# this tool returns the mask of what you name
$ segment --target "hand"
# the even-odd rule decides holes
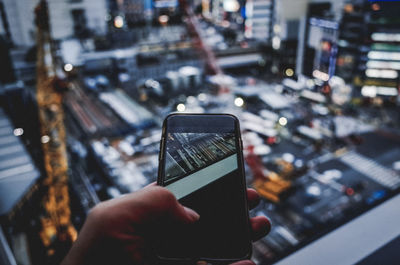
[[[160,232],[158,228],[169,222],[188,224],[196,222],[199,218],[198,214],[192,210],[181,205],[170,191],[162,187],[151,185],[139,191],[119,198],[103,202],[99,204],[91,210],[85,223],[81,230],[77,240],[63,261],[61,265],[122,264],[156,264],[156,258],[154,254],[152,244]],[[270,223],[266,217],[251,217],[251,225],[253,233],[253,240],[257,240],[266,235],[270,229]],[[247,193],[250,208],[255,207],[259,201],[258,195],[254,189],[248,189]],[[234,264],[239,265],[255,264],[250,261],[241,261]]]

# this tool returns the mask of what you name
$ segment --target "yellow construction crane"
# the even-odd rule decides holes
[[[35,10],[37,31],[37,100],[39,112],[39,117],[41,133],[41,139],[43,151],[46,176],[43,182],[45,193],[42,203],[44,210],[44,214],[40,217],[42,228],[40,232],[40,236],[49,256],[56,254],[57,250],[55,246],[61,244],[65,246],[74,241],[77,236],[77,232],[71,222],[70,200],[68,190],[68,164],[65,140],[64,116],[62,104],[62,94],[56,89],[59,82],[57,75],[57,67],[53,54],[49,26],[48,8],[46,0],[41,0]]]

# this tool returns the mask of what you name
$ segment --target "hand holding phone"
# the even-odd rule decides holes
[[[71,249],[61,264],[66,265],[79,265],[94,264],[98,265],[121,264],[157,264],[158,260],[153,247],[159,240],[161,231],[172,229],[170,225],[194,223],[198,216],[189,210],[185,209],[176,200],[171,192],[164,188],[152,184],[137,192],[115,199],[103,202],[92,209]],[[254,241],[267,234],[269,225],[265,217],[251,218],[252,236]],[[247,192],[250,208],[258,203],[258,194],[250,188]],[[237,265],[245,265],[254,264],[248,261],[240,261]],[[174,265],[179,264],[174,261]]]
[[[218,245],[214,252],[218,255],[212,256],[206,256],[211,253],[203,252],[202,246],[207,244],[214,245],[214,234],[210,232],[221,227],[229,232],[233,226],[247,231],[248,227],[237,226],[237,220],[248,220],[240,218],[248,215],[231,215],[229,210],[226,216],[211,216],[199,210],[201,220],[207,219],[213,227],[201,237],[192,236],[191,224],[196,223],[197,215],[191,211],[181,206],[189,202],[184,198],[190,198],[189,194],[181,199],[179,203],[171,192],[164,188],[152,184],[140,191],[115,199],[103,202],[92,209],[73,246],[63,261],[61,265],[106,264],[157,264],[157,260],[165,253],[165,258],[173,258],[173,264],[188,264],[188,260],[192,261],[199,257],[204,257],[214,261],[234,261],[250,255],[247,247],[249,242],[240,238],[243,233],[239,231],[239,237],[235,237],[235,230],[229,240],[233,238],[233,245],[245,246],[244,250],[238,253],[224,252]],[[268,221],[264,216],[250,218],[250,235],[251,240],[257,240],[266,235],[271,227]],[[250,209],[258,204],[259,198],[255,190],[247,189],[246,196]],[[160,234],[170,233],[167,239],[170,247],[159,249],[159,253],[154,253],[154,246],[160,242]],[[225,187],[214,194],[205,193],[218,200],[219,192],[237,194],[234,189]],[[182,231],[182,227],[190,232],[186,235],[187,242],[178,240],[185,239],[185,234],[174,234],[174,231]],[[235,263],[235,265],[246,265],[255,264],[248,260],[243,260]],[[236,210],[241,209],[238,213],[243,213],[243,209],[247,209],[247,204],[238,204]],[[208,198],[209,207],[215,209],[213,200]],[[183,249],[175,248],[177,242],[183,245]],[[226,243],[227,239],[219,238],[219,242]],[[207,185],[197,190],[200,191],[206,189]],[[193,248],[197,244],[201,245],[199,249]],[[212,221],[221,218],[216,224]],[[242,167],[239,162],[238,169]],[[225,177],[220,177],[222,182]],[[196,201],[196,196],[191,200]],[[185,253],[185,248],[190,251]],[[202,225],[197,221],[198,226]],[[216,200],[215,205],[219,205]]]
[[[193,209],[200,214],[200,220],[194,225],[176,227],[160,244],[158,254],[161,259],[171,260],[235,261],[249,258],[252,252],[251,233],[246,194],[246,189],[239,123],[236,117],[226,114],[173,114],[166,118],[163,125],[163,133],[161,143],[158,184],[165,187],[172,192],[182,205]]]

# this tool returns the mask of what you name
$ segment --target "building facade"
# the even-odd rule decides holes
[[[51,34],[54,39],[64,39],[74,36],[78,36],[84,33],[92,33],[98,35],[106,34],[107,24],[106,18],[108,13],[106,0],[48,0],[50,20]],[[36,5],[38,4],[39,0],[3,0],[5,18],[3,18],[8,24],[11,35],[11,39],[14,45],[19,46],[32,46],[35,42],[35,34],[34,11]]]

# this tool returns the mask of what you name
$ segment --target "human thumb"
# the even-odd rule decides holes
[[[191,209],[180,204],[175,197],[172,192],[167,189],[163,187],[157,186],[151,186],[153,187],[148,187],[142,190],[143,201],[144,201],[148,204],[145,208],[147,209],[147,215],[157,219],[162,218],[170,219],[171,220],[186,223],[192,223],[196,221],[200,218],[200,215],[192,209]]]
[[[189,218],[190,216],[191,221],[194,221],[192,222],[199,220],[200,216],[199,214],[190,208],[183,206],[183,208],[186,213]]]

